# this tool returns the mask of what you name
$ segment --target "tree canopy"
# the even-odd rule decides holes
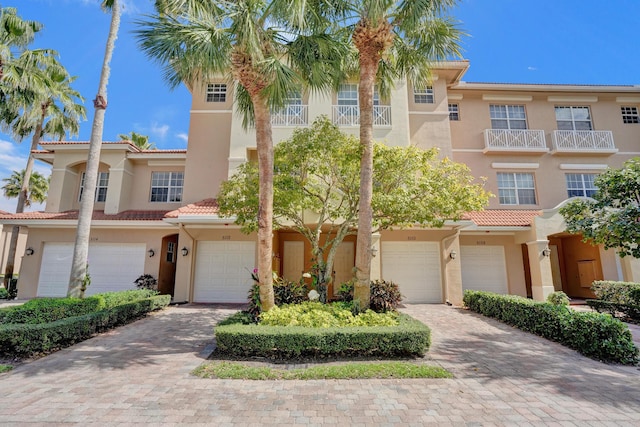
[[[346,235],[357,233],[359,196],[359,167],[361,147],[357,138],[343,133],[325,117],[320,117],[308,128],[297,129],[291,138],[278,144],[274,150],[274,228],[291,227],[307,238],[311,244],[315,263],[326,268],[330,272],[335,251]],[[437,158],[437,149],[426,151],[413,146],[392,147],[377,142],[374,147],[374,185],[372,203],[374,232],[394,227],[441,227],[446,220],[459,219],[464,212],[482,209],[488,201],[489,195],[475,179],[465,165]],[[257,198],[258,180],[257,164],[248,162],[239,167],[236,173],[227,181],[222,184],[218,199],[221,215],[233,217],[246,233],[257,230],[258,204]],[[321,247],[320,242],[321,230],[327,238]],[[322,281],[331,281],[328,276],[318,278]]]
[[[46,199],[49,185],[49,178],[48,178],[36,171],[35,171],[29,175],[30,177],[28,189],[28,194],[25,200],[25,205],[30,207],[33,202],[43,203]],[[10,198],[15,198],[19,197],[23,184],[25,169],[18,171],[13,171],[10,177],[3,178],[4,185],[2,187],[5,197]]]
[[[622,169],[609,169],[595,179],[595,184],[598,190],[592,199],[575,199],[560,209],[560,214],[564,217],[567,224],[567,231],[574,233],[581,233],[584,241],[591,241],[598,244],[603,244],[606,249],[616,249],[621,257],[629,255],[640,259],[640,158],[635,158],[626,162]]]

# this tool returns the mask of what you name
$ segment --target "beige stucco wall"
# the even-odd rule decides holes
[[[52,228],[46,229],[30,227],[26,246],[34,248],[34,255],[24,258],[20,270],[20,276],[18,284],[18,298],[32,298],[36,296],[44,245],[48,242],[75,242],[75,229],[67,228]],[[156,229],[120,228],[92,229],[90,243],[144,243],[148,249],[153,249],[157,254],[153,257],[145,257],[144,273],[152,275],[157,278],[159,269],[161,241],[164,236],[174,234],[178,231],[168,225],[166,228]],[[114,269],[119,268],[115,264]]]
[[[13,227],[8,225],[0,226],[0,274],[4,274],[7,263],[12,230]],[[20,268],[26,247],[27,237],[27,229],[21,226],[19,234],[16,251],[17,256],[15,260],[14,269],[14,274],[19,274]]]

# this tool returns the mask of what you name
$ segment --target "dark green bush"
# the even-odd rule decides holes
[[[273,282],[274,296],[274,302],[277,307],[286,304],[294,304],[303,302],[308,300],[308,290],[304,282],[292,282],[280,277],[276,277]],[[252,316],[256,323],[258,319],[261,311],[259,292],[259,285],[255,282],[248,292],[248,307],[246,311]]]
[[[87,339],[96,333],[102,332],[113,327],[131,322],[151,311],[167,306],[170,301],[170,295],[157,295],[143,299],[128,302],[124,304],[78,316],[66,318],[47,323],[35,324],[6,324],[0,325],[0,355],[12,357],[27,357],[40,354],[45,354]]]
[[[495,318],[523,330],[560,343],[576,350],[586,356],[602,361],[626,364],[638,364],[638,348],[634,345],[630,331],[626,325],[606,314],[583,312],[577,312],[565,306],[539,302],[516,296],[499,295],[494,293],[466,290],[463,297],[464,305],[470,309],[486,316]]]
[[[105,307],[109,308],[139,300],[149,298],[153,296],[158,295],[158,291],[149,289],[141,289],[137,290],[131,290],[112,292],[108,292],[94,295],[94,297],[100,297],[104,299]]]
[[[149,274],[143,274],[136,279],[133,283],[135,284],[138,289],[157,290],[157,279],[153,276]]]
[[[608,313],[615,317],[621,317],[636,322],[640,321],[640,283],[608,281],[594,281],[592,288],[598,300],[586,300],[587,304],[595,310],[599,312]]]
[[[404,314],[399,314],[399,326],[382,326],[343,328],[339,327],[329,328],[309,328],[297,326],[269,326],[234,324],[218,325],[215,329],[217,351],[222,354],[239,357],[264,357],[282,359],[301,357],[331,357],[364,356],[396,357],[407,356],[424,356],[430,345],[430,329],[422,323]]]
[[[390,281],[376,280],[371,282],[370,289],[370,309],[381,314],[388,311],[395,311],[402,300],[402,296],[399,289],[398,285]],[[353,282],[348,282],[341,284],[338,293],[338,300],[349,302],[353,300],[353,290],[354,286]]]
[[[82,299],[74,298],[51,298],[33,299],[21,305],[7,308],[0,310],[0,324],[38,324],[51,322],[70,317],[79,316],[100,310],[105,308],[105,302],[103,298],[99,296],[94,296]]]
[[[8,291],[3,287],[0,287],[0,299],[8,299],[9,295]]]

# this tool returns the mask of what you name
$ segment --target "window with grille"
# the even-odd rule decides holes
[[[226,102],[227,85],[218,83],[210,83],[207,85],[206,102]]]
[[[338,105],[345,106],[358,106],[358,84],[341,84],[337,96]]]
[[[151,193],[150,202],[179,202],[182,200],[182,196],[184,181],[184,172],[152,172]]]
[[[573,173],[566,173],[566,182],[568,194],[568,197],[593,197],[597,191],[597,188],[594,183],[597,174]]]
[[[414,102],[418,104],[429,104],[434,103],[434,91],[432,86],[427,86],[422,88],[420,87],[414,88]]]
[[[459,111],[459,105],[457,104],[450,104],[452,103],[448,104],[449,117],[450,121],[458,121],[460,120]]]
[[[586,131],[593,130],[590,112],[590,108],[587,106],[555,106],[555,112],[558,130],[565,130]]]
[[[99,172],[97,177],[97,181],[95,195],[95,202],[105,202],[106,200],[108,186],[109,176],[109,172]],[[78,200],[81,201],[84,190],[85,177],[86,173],[84,171],[81,176],[81,181]]]
[[[622,106],[621,109],[623,123],[628,124],[635,124],[640,123],[638,111],[637,107],[631,106]]]
[[[532,173],[497,173],[498,180],[499,198],[499,203],[506,205],[531,205],[536,204],[535,188],[534,177]]]
[[[524,105],[490,105],[490,114],[492,129],[515,129],[520,130],[527,129],[526,113]]]

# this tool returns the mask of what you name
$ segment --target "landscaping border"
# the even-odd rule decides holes
[[[237,357],[264,357],[276,359],[286,359],[300,357],[321,357],[374,356],[395,357],[424,356],[431,343],[429,326],[405,314],[399,314],[399,324],[395,326],[344,327],[314,328],[295,326],[268,326],[236,323],[219,325],[214,328],[218,354]]]

